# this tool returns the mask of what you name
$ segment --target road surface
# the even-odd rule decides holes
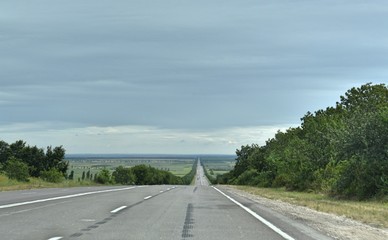
[[[210,185],[208,180],[205,175],[203,167],[201,166],[201,162],[199,158],[198,157],[198,161],[197,168],[195,185],[198,186],[208,186]]]
[[[208,239],[267,239],[330,239],[300,223],[266,209],[249,200],[233,196],[221,187],[216,188],[208,185],[203,175],[203,169],[199,165],[198,174],[199,179],[194,186],[170,186],[106,187],[96,187],[61,189],[48,189],[6,192],[0,192],[0,238],[9,240],[40,239],[46,240],[73,239],[79,240],[87,239],[100,240],[115,239],[164,239],[168,240],[177,239],[181,240]]]

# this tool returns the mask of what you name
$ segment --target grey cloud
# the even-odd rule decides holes
[[[270,1],[115,1],[99,0],[81,1],[9,1],[0,2],[0,69],[1,91],[7,94],[0,94],[0,111],[4,114],[0,122],[63,121],[89,125],[141,124],[172,128],[214,128],[249,125],[295,123],[305,112],[332,105],[348,87],[371,81],[385,81],[387,61],[388,37],[386,33],[388,5],[381,1]]]

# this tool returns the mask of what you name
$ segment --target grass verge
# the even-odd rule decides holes
[[[43,179],[35,178],[30,178],[30,182],[19,182],[15,180],[11,180],[7,177],[3,175],[0,175],[0,191],[24,190],[28,189],[47,188],[56,188],[69,187],[90,186],[97,186],[98,184],[92,181],[80,181],[82,182],[74,181],[68,181],[66,180],[60,183],[52,183],[41,180]]]
[[[270,199],[279,200],[293,204],[310,208],[322,212],[330,213],[343,216],[377,227],[388,228],[388,201],[380,201],[376,200],[364,201],[355,201],[337,200],[329,197],[323,194],[296,192],[291,192],[284,189],[261,188],[246,186],[229,186],[236,189],[237,189],[256,195]]]

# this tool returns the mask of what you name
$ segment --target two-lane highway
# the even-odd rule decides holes
[[[56,240],[65,239],[176,239],[182,240],[203,239],[330,239],[302,224],[291,220],[283,216],[279,216],[246,199],[242,199],[232,195],[221,188],[205,186],[204,181],[199,181],[195,186],[170,186],[114,187],[92,188],[54,189],[8,192],[0,192],[0,238],[9,240],[30,239]],[[199,166],[198,172],[203,178],[203,168]]]
[[[198,186],[208,186],[210,185],[208,180],[205,175],[204,170],[201,164],[200,158],[198,158],[197,165],[197,169],[195,181],[195,185]]]

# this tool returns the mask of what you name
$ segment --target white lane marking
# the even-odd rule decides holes
[[[148,196],[144,198],[144,200],[148,200],[148,199],[152,198],[152,196]]]
[[[0,209],[15,207],[25,205],[31,204],[44,202],[57,200],[71,198],[89,195],[101,193],[105,193],[110,192],[120,191],[129,190],[134,188],[136,187],[129,187],[127,188],[113,189],[96,191],[83,193],[68,195],[57,197],[36,200],[24,202],[8,204],[4,205],[0,205]]]
[[[111,211],[111,213],[116,213],[128,207],[126,206],[122,206],[116,209]]]
[[[171,188],[167,188],[167,191],[171,190],[169,189]]]
[[[94,222],[97,220],[93,219],[81,219],[82,222]]]
[[[160,191],[160,193],[163,193],[165,191]]]
[[[235,203],[235,204],[239,206],[250,214],[257,219],[270,228],[281,236],[285,239],[290,240],[296,240],[284,232],[268,221],[259,215],[232,198],[224,193],[222,191],[215,187],[213,187],[214,189],[223,195],[231,201]]]
[[[59,240],[63,238],[64,237],[54,237],[49,239],[47,240]]]

